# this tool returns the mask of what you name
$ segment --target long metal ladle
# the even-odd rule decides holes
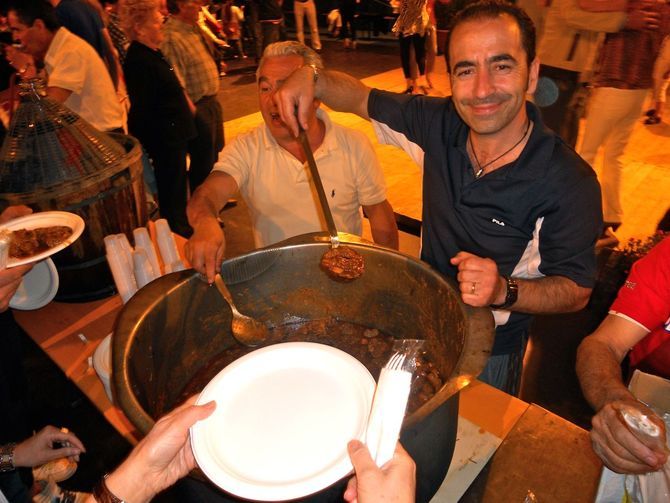
[[[321,208],[323,212],[329,234],[330,233],[331,249],[324,254],[321,263],[322,268],[332,277],[339,280],[349,281],[358,278],[363,272],[364,264],[363,257],[351,247],[344,246],[340,247],[340,243],[337,231],[329,205],[306,132],[300,127],[298,138],[303,149],[311,175],[312,180],[317,192]],[[357,264],[353,267],[349,266],[340,267],[339,265],[335,267],[327,265],[333,261],[341,263]],[[339,248],[337,256],[334,260],[332,256],[332,251]]]
[[[310,170],[311,176],[315,186],[321,207],[326,221],[327,229],[330,235],[331,246],[336,249],[340,244],[338,234],[320,176],[306,132],[301,127],[299,133],[299,139],[306,157],[308,166]]]

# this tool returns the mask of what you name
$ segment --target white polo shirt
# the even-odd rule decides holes
[[[213,169],[230,174],[236,181],[249,208],[256,247],[263,247],[300,234],[327,230],[321,213],[316,192],[312,188],[307,165],[302,163],[278,144],[264,123],[263,124],[250,132],[239,136],[222,150]],[[325,123],[325,135],[323,143],[313,153],[338,231],[361,235],[362,229],[362,216],[361,207],[381,203],[387,198],[384,177],[372,146],[365,134],[332,123],[325,112],[317,109],[317,116]]]
[[[79,115],[96,128],[102,131],[109,131],[123,126],[124,115],[106,66],[91,45],[61,26],[57,31],[45,56],[44,62],[48,77],[48,86],[59,87],[73,92],[63,104]]]

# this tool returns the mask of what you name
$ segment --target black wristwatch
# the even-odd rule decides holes
[[[0,446],[0,473],[5,472],[12,471],[15,469],[14,462],[14,455],[15,443],[10,443],[5,445]]]
[[[518,284],[516,280],[508,276],[502,276],[506,281],[506,296],[504,302],[500,304],[490,304],[489,308],[490,307],[494,309],[507,309],[517,302],[518,296]]]

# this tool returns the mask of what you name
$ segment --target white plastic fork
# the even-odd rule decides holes
[[[374,397],[366,434],[366,443],[376,464],[381,467],[392,458],[404,418],[411,386],[412,372],[403,369],[406,359],[406,355],[399,353],[394,353],[381,371]]]
[[[391,357],[383,369],[392,370],[403,370],[403,365],[406,359],[406,355],[396,352]]]

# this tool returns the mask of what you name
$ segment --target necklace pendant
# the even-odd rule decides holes
[[[484,171],[483,168],[480,168],[479,170],[475,172],[475,179],[479,179],[483,174]]]

